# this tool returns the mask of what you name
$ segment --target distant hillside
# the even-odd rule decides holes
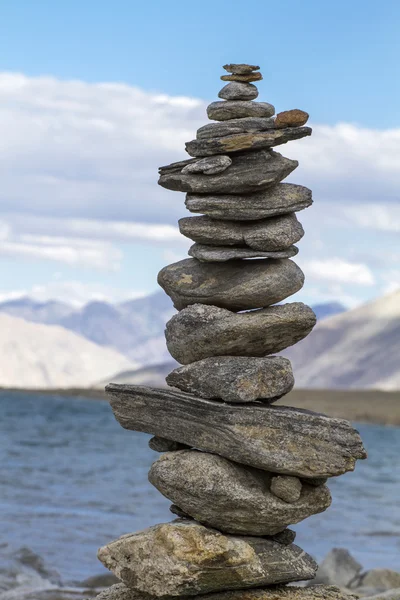
[[[312,308],[316,315],[318,321],[322,320],[335,315],[345,312],[347,309],[342,303],[334,301],[335,302],[328,302],[315,305]]]

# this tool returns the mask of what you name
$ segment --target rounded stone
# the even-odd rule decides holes
[[[297,502],[301,496],[302,490],[302,483],[299,478],[296,477],[279,475],[272,478],[270,488],[272,493],[279,498],[285,502],[290,503]],[[315,487],[320,487],[318,486],[312,486]]]
[[[309,115],[308,113],[299,109],[291,109],[293,110],[284,111],[277,114],[275,120],[275,128],[298,127],[303,126],[308,121]]]
[[[245,83],[234,81],[229,83],[221,89],[218,95],[219,98],[227,100],[253,100],[258,97],[258,91],[256,86],[250,83]]]

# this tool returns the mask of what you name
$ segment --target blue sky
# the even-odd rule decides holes
[[[237,1],[169,2],[101,1],[0,1],[0,138],[0,174],[3,183],[0,195],[0,298],[29,294],[39,298],[68,296],[71,300],[84,301],[97,296],[115,300],[156,290],[156,274],[164,264],[184,257],[190,243],[179,239],[173,226],[184,213],[183,196],[157,189],[157,166],[185,157],[184,144],[206,120],[205,105],[217,98],[223,63],[241,61],[260,64],[264,79],[259,85],[260,100],[272,102],[280,110],[297,107],[310,112],[313,137],[277,149],[301,163],[290,179],[314,189],[314,207],[298,215],[306,229],[298,260],[308,279],[300,298],[312,303],[334,298],[354,305],[394,289],[400,282],[400,213],[398,163],[400,156],[399,108],[400,80],[398,67],[400,6],[399,2],[339,1],[334,3],[254,0],[250,5]]]

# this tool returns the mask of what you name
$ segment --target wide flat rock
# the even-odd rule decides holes
[[[281,183],[269,189],[243,196],[237,195],[215,195],[187,194],[185,204],[187,209],[194,213],[203,213],[215,219],[237,221],[252,221],[292,212],[297,212],[312,205],[312,193],[310,189],[300,185],[285,183]]]
[[[171,298],[176,309],[180,310],[192,304],[198,303],[217,306],[234,311],[261,308],[282,301],[302,288],[304,281],[304,275],[300,268],[290,259],[257,259],[245,262],[238,260],[221,263],[203,263],[190,258],[172,264],[162,269],[158,275],[158,283]]]
[[[165,332],[168,350],[179,363],[186,364],[209,357],[224,356],[239,356],[262,357],[279,352],[295,344],[308,335],[316,324],[316,317],[311,308],[302,303],[296,302],[238,314],[218,307],[198,304],[187,307],[168,321]]]
[[[206,528],[192,521],[179,520],[155,526],[140,532],[126,535],[99,549],[98,556],[102,563],[113,572],[129,587],[135,591],[159,597],[166,596],[194,595],[233,589],[242,589],[300,580],[311,579],[315,574],[317,566],[313,559],[298,547],[294,545],[286,546],[263,538],[229,536],[212,529]]]
[[[149,471],[149,480],[161,493],[198,522],[230,534],[262,536],[271,536],[284,530],[288,525],[297,523],[328,508],[331,503],[331,497],[327,486],[314,487],[300,483],[301,489],[300,498],[294,502],[288,503],[277,497],[270,490],[273,476],[263,471],[240,465],[218,455],[192,450],[182,450],[164,454],[154,462]]]
[[[215,398],[230,402],[253,402],[257,400],[268,403],[272,403],[284,395],[290,392],[294,385],[294,378],[290,361],[283,357],[244,357],[227,356],[223,357],[211,357],[177,368],[168,375],[166,379],[168,385],[204,398]]]
[[[109,384],[106,388],[115,417],[124,428],[165,437],[204,451],[217,454],[236,462],[271,472],[305,478],[337,476],[354,469],[356,460],[366,456],[359,434],[347,421],[285,406],[254,404],[237,405],[199,398],[182,392],[138,386]]]
[[[190,247],[188,254],[192,257],[202,262],[225,262],[229,260],[260,258],[268,258],[275,259],[290,258],[296,256],[298,253],[298,248],[294,246],[278,251],[266,251],[254,250],[244,247],[222,246],[214,246],[196,243]]]
[[[275,119],[271,118],[249,117],[245,118],[231,119],[224,122],[210,123],[198,129],[196,135],[197,139],[205,139],[214,138],[237,134],[246,133],[259,132],[275,128]]]
[[[207,108],[207,114],[209,119],[219,121],[226,121],[231,119],[253,117],[267,118],[273,116],[275,113],[275,107],[271,104],[263,102],[243,101],[239,101],[217,101],[210,104]]]
[[[290,213],[248,223],[247,222],[219,220],[206,216],[186,217],[179,220],[180,233],[198,243],[219,246],[245,246],[254,250],[269,251],[278,251],[286,249],[300,240],[304,235],[304,229],[294,213]]]
[[[271,129],[266,131],[247,133],[242,133],[220,137],[201,139],[196,139],[186,143],[185,147],[188,154],[194,157],[204,157],[221,154],[240,152],[248,150],[257,150],[270,148],[295,140],[303,138],[312,134],[312,129],[308,127],[290,127],[283,129]]]
[[[222,88],[218,94],[218,97],[225,100],[235,101],[236,100],[253,100],[258,97],[259,92],[256,86],[250,83],[233,81],[229,83]]]
[[[225,194],[238,194],[255,192],[266,189],[280,182],[292,172],[298,165],[298,161],[289,159],[271,150],[263,150],[255,152],[249,152],[232,156],[232,164],[221,173],[212,175],[187,173],[182,173],[182,163],[177,167],[171,165],[160,169],[160,177],[158,183],[163,187],[174,191],[191,192],[202,194]]]
[[[232,81],[245,82],[250,83],[255,81],[259,81],[263,79],[262,74],[259,72],[255,72],[253,73],[243,74],[235,73],[228,75],[223,75],[219,78],[223,81]]]

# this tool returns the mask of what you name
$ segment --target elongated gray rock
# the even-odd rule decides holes
[[[199,522],[227,533],[240,535],[269,536],[283,531],[288,525],[297,523],[312,515],[325,511],[331,505],[331,497],[327,486],[314,487],[299,483],[302,488],[298,499],[289,504],[274,495],[270,490],[272,476],[264,471],[243,466],[216,455],[194,450],[183,450],[164,454],[154,462],[149,471],[149,481],[166,497]]]
[[[180,364],[188,364],[208,357],[225,356],[239,356],[262,357],[279,352],[296,343],[308,335],[316,324],[316,317],[311,308],[302,303],[289,303],[249,312],[237,314],[221,308],[199,304],[190,306],[171,318],[166,327],[166,339],[169,352]]]
[[[177,368],[166,377],[167,384],[183,391],[197,395],[203,398],[217,398],[229,402],[252,402],[259,399],[263,402],[270,403],[290,392],[294,385],[294,378],[290,361],[282,357],[257,358],[253,357],[211,357]]]
[[[298,254],[298,248],[295,246],[291,246],[285,250],[275,251],[266,251],[254,250],[244,247],[220,246],[215,246],[199,244],[196,243],[190,247],[188,254],[194,258],[202,262],[224,262],[230,260],[257,258],[269,258],[273,259],[290,258]]]
[[[253,404],[237,405],[202,399],[186,393],[136,386],[109,384],[106,388],[115,417],[124,428],[165,437],[210,453],[214,453],[239,463],[267,471],[301,478],[332,477],[354,469],[356,460],[366,456],[359,434],[347,421],[285,406]]]
[[[188,210],[194,213],[203,213],[215,219],[237,221],[251,221],[302,210],[312,205],[312,194],[311,190],[303,186],[285,183],[281,183],[267,190],[242,196],[238,195],[211,195],[187,194],[185,204]]]
[[[177,167],[165,167],[160,170],[161,175],[158,182],[164,188],[176,191],[189,192],[204,194],[214,193],[219,194],[238,194],[256,192],[272,186],[278,183],[286,177],[298,166],[298,162],[287,158],[271,150],[263,150],[256,152],[249,152],[232,156],[232,165],[221,173],[213,175],[195,174],[182,174],[182,163]]]
[[[232,119],[224,122],[212,123],[206,125],[199,128],[196,135],[197,139],[205,139],[214,138],[244,133],[259,132],[270,129],[274,129],[275,125],[275,119],[271,118],[248,117],[244,118]]]
[[[229,262],[225,264],[215,263],[202,263],[194,259],[185,259],[176,263],[169,265],[161,270],[158,276],[158,283],[171,298],[176,309],[180,310],[192,304],[198,303],[214,305],[234,311],[239,311],[264,307],[281,301],[301,289],[304,282],[304,275],[300,268],[290,259],[271,260],[267,259],[251,260],[244,266],[243,261],[238,260]]]
[[[223,121],[239,118],[255,117],[266,118],[273,116],[275,113],[275,107],[271,104],[263,102],[243,101],[236,101],[217,101],[210,104],[207,108],[207,114],[210,120]]]
[[[224,81],[232,81],[245,82],[250,83],[255,81],[259,81],[263,79],[262,74],[259,72],[254,72],[256,73],[242,74],[235,73],[228,75],[223,75],[219,78]]]
[[[231,157],[227,156],[220,155],[205,158],[189,163],[182,168],[182,174],[192,173],[196,174],[202,173],[206,175],[211,175],[220,173],[226,170],[232,163]]]
[[[196,139],[186,143],[185,147],[188,154],[194,157],[204,157],[221,154],[229,153],[242,152],[248,150],[254,150],[266,149],[286,143],[290,141],[300,139],[311,135],[312,129],[308,127],[291,127],[283,129],[271,129],[266,131],[247,133],[242,133],[220,137],[201,139]]]
[[[233,63],[231,64],[227,64],[223,66],[223,69],[230,73],[239,74],[250,74],[255,71],[258,71],[260,68],[260,66],[247,64],[243,63]]]
[[[286,249],[300,240],[304,235],[304,230],[294,212],[253,222],[228,221],[213,219],[207,216],[186,217],[179,220],[179,229],[183,235],[198,243],[219,246],[245,246],[254,250],[269,251],[278,251]]]
[[[249,100],[253,100],[258,97],[258,90],[256,86],[250,83],[240,82],[233,81],[229,83],[222,88],[218,94],[218,97],[225,100],[243,100],[247,101]]]
[[[155,526],[140,532],[126,535],[99,549],[98,556],[102,563],[133,590],[158,597],[202,594],[232,589],[243,589],[299,580],[311,579],[316,573],[317,565],[311,557],[295,545],[285,546],[275,542],[258,538],[228,536],[212,529],[206,528],[192,521],[179,520]]]

